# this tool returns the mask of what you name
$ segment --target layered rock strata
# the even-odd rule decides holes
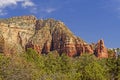
[[[88,53],[91,54],[95,53],[98,57],[104,57],[104,53],[108,54],[107,53],[105,48],[105,50],[98,50],[101,49],[101,45],[103,48],[104,44],[102,42],[98,43],[98,45],[95,50],[92,45],[90,45],[80,38],[75,36],[64,24],[63,22],[54,20],[55,19],[39,20],[33,16],[21,16],[19,17],[15,17],[7,19],[0,19],[0,53],[10,54],[15,53],[19,53],[24,51],[28,49],[26,48],[32,48],[38,52],[40,54],[48,54],[50,51],[57,50],[60,55],[63,53],[65,53],[69,56],[71,57],[81,55],[84,53]]]

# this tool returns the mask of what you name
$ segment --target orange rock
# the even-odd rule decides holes
[[[31,48],[37,51],[39,54],[44,53],[46,54],[50,52],[55,50],[61,55],[62,53],[66,53],[67,55],[71,57],[75,56],[79,56],[85,53],[91,54],[95,53],[96,56],[101,58],[104,57],[108,57],[107,50],[104,44],[103,40],[100,40],[97,44],[95,50],[93,46],[88,44],[80,38],[76,37],[66,26],[63,22],[54,20],[55,19],[38,20],[33,16],[21,16],[19,17],[15,17],[7,19],[4,19],[0,20],[0,31],[2,35],[1,37],[0,35],[0,52],[4,52],[9,53],[9,54],[14,52],[17,53],[27,50],[27,48]]]
[[[107,49],[104,44],[104,41],[103,40],[99,40],[96,46],[95,51],[95,55],[99,58],[108,58],[108,53]]]

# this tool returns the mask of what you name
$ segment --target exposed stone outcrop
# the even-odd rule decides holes
[[[26,46],[29,48],[31,45],[31,41],[32,43],[32,44],[34,47],[31,48],[33,48],[39,53],[46,53],[46,54],[51,51],[56,50],[60,53],[61,56],[61,53],[65,53],[69,56],[72,57],[70,56],[74,56],[81,55],[81,54],[86,52],[87,53],[93,53],[93,51],[90,46],[90,44],[89,46],[86,42],[79,38],[73,35],[72,33],[62,22],[53,20],[54,19],[50,19],[46,20],[37,20],[36,25],[36,31],[34,36],[32,37],[31,38]],[[35,46],[39,46],[39,48],[36,48]],[[80,49],[83,48],[83,50]]]
[[[41,53],[43,54],[45,53],[46,54],[50,52],[55,50],[59,52],[60,54],[65,53],[69,56],[71,56],[69,57],[81,55],[84,53],[94,54],[94,50],[93,46],[88,44],[80,38],[76,37],[63,23],[64,22],[54,20],[54,19],[41,20],[37,20],[34,16],[21,16],[19,17],[15,17],[7,19],[1,19],[0,22],[0,33],[2,36],[0,35],[0,52],[8,53],[9,54],[15,52],[13,53],[21,52],[27,50],[27,48],[32,48],[38,52],[40,55]],[[107,53],[103,50],[100,50],[99,52],[99,45],[104,47],[104,43],[103,45],[100,41],[100,43],[98,43],[96,51],[97,55],[100,55],[100,53],[104,52],[102,56],[100,57],[104,57],[104,53]]]
[[[103,40],[99,40],[97,44],[96,45],[95,51],[95,55],[100,58],[108,58],[108,53],[107,49],[104,44],[104,41]]]
[[[5,43],[4,38],[0,32],[0,53],[3,53],[4,51],[4,45]]]
[[[19,53],[25,50],[24,49],[24,48],[30,37],[33,36],[33,35],[35,31],[35,25],[36,21],[34,16],[23,16],[19,17],[15,17],[7,19],[1,19],[0,22],[0,32],[2,35],[4,39],[4,43],[1,44],[4,44],[4,53],[10,54],[16,52],[14,53]]]

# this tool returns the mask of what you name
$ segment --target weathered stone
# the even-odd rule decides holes
[[[104,41],[103,40],[99,40],[97,44],[96,43],[95,54],[98,58],[108,58],[108,53],[107,49],[104,44]]]
[[[35,31],[35,20],[34,18],[30,19],[29,20],[29,16],[27,16],[25,17],[27,18],[23,17],[10,18],[8,19],[0,20],[0,31],[2,35],[4,38],[4,53],[7,54],[11,54],[15,52],[15,53],[19,53],[25,50],[25,46],[29,39],[29,38],[33,36]],[[17,25],[19,24],[27,24],[25,25]],[[33,23],[31,23],[29,22],[33,20]],[[26,25],[30,23],[31,25]]]
[[[75,36],[63,23],[64,22],[54,20],[54,19],[41,20],[37,20],[36,17],[32,16],[21,16],[19,17],[15,17],[7,19],[4,19],[0,20],[0,52],[3,52],[9,54],[15,53],[19,53],[23,51],[27,50],[27,48],[31,48],[35,50],[40,54],[46,54],[52,51],[56,50],[59,54],[60,56],[62,53],[66,53],[66,54],[71,57],[81,55],[84,53],[93,54],[95,49],[95,52],[96,56],[101,57],[108,57],[106,56],[107,54],[105,46],[104,48],[104,43],[100,41],[98,42],[96,50],[93,46],[88,44],[83,40],[82,39]]]
[[[5,42],[4,38],[0,32],[0,53],[4,53],[4,48]]]

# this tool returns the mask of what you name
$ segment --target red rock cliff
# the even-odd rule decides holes
[[[61,56],[62,53],[66,53],[69,57],[81,55],[84,53],[94,54],[94,48],[90,45],[80,38],[75,36],[64,24],[63,22],[54,20],[55,19],[39,20],[37,19],[33,16],[19,16],[21,17],[16,17],[5,19],[0,20],[0,52],[8,53],[9,54],[14,53],[18,53],[27,50],[27,48],[32,48],[36,50],[39,54],[46,54],[50,52],[50,51],[57,50]],[[103,41],[99,41],[98,45],[97,43],[97,47],[95,50],[95,54],[99,57],[106,57],[107,53],[106,49],[104,46],[104,45]]]

